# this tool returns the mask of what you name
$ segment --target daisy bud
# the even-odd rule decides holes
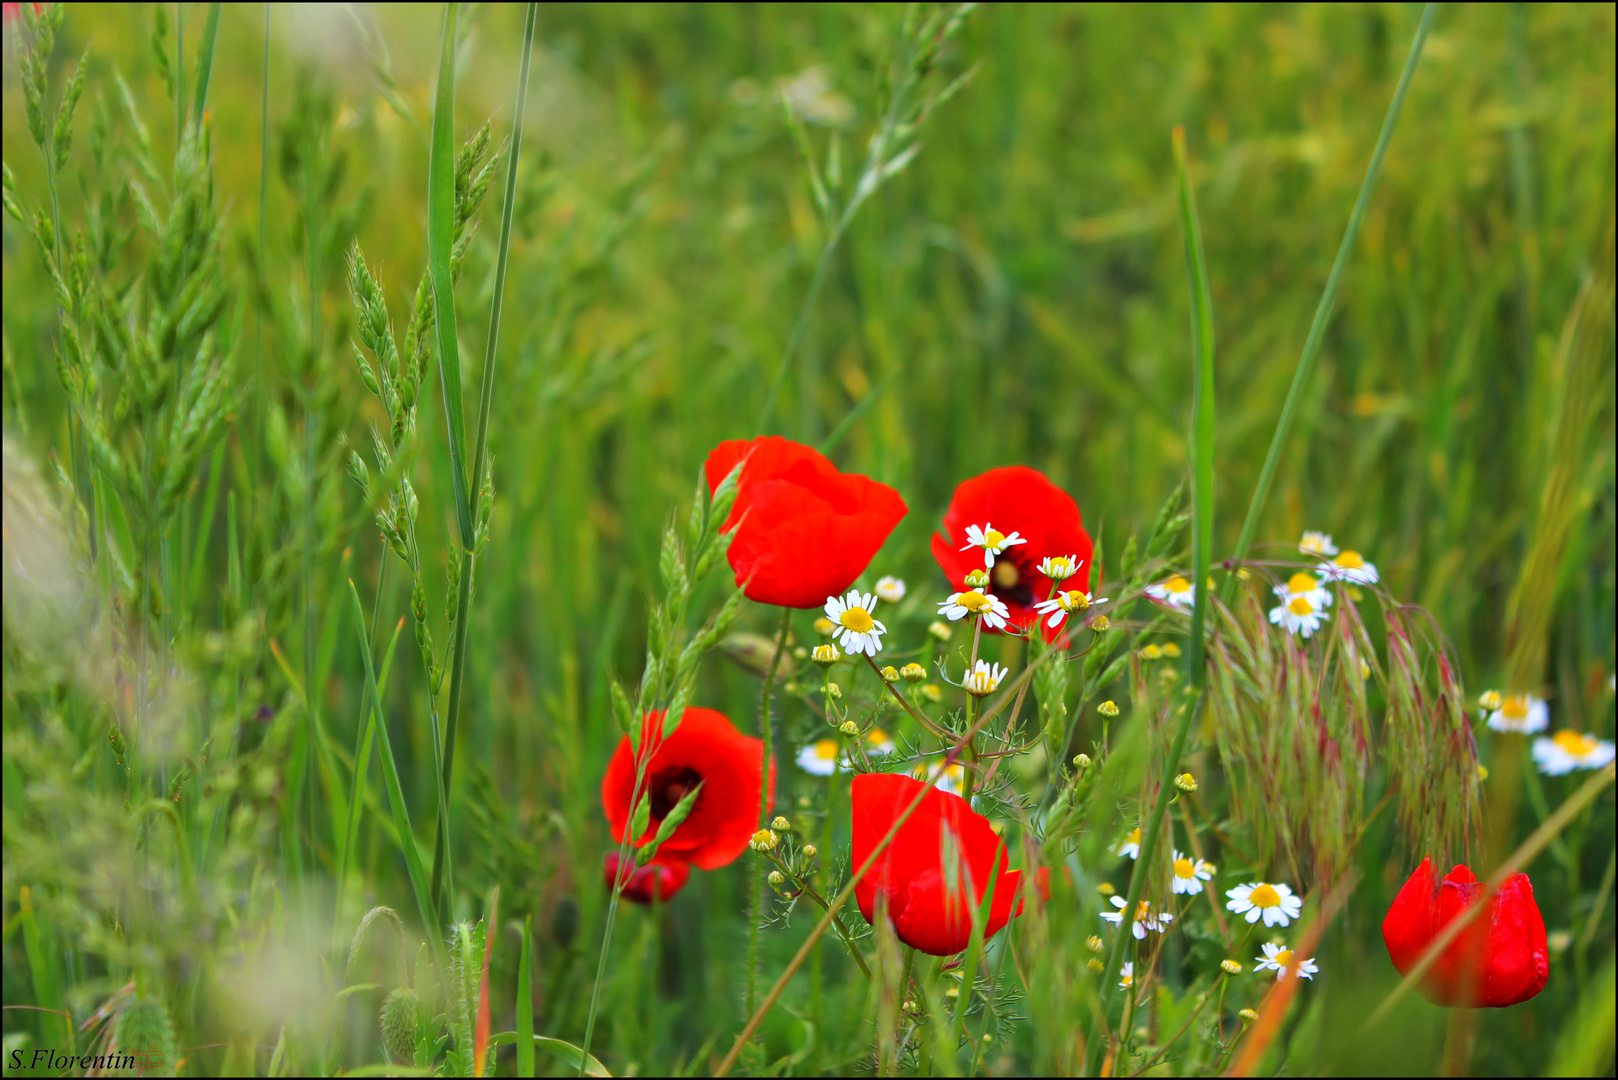
[[[768,875],[767,880],[772,887],[778,890],[785,883],[785,878],[781,871],[775,870]]]
[[[934,620],[928,627],[928,631],[933,637],[942,642],[946,642],[950,639],[952,631],[949,625],[946,622]]]
[[[858,725],[853,720],[845,720],[839,727],[839,731],[845,735],[851,737],[857,737],[859,733]]]
[[[1489,772],[1485,766],[1479,763],[1478,768],[1478,779],[1480,783],[1488,779]]]
[[[791,824],[789,820],[783,816],[776,816],[771,823],[771,829],[777,832],[791,832]]]
[[[939,703],[942,699],[942,691],[940,687],[935,684],[927,684],[921,688],[921,693],[924,698],[933,703]]]
[[[987,571],[982,569],[975,569],[968,572],[965,578],[965,583],[968,589],[979,590],[986,588],[989,584],[990,579]]]
[[[1241,567],[1236,570],[1237,579],[1241,581],[1248,581],[1251,577],[1251,572],[1245,567]]]
[[[1081,753],[1072,758],[1072,764],[1078,769],[1083,770],[1088,768],[1092,764],[1091,759],[1087,754]]]
[[[799,660],[807,659],[809,655],[809,651],[804,647],[800,646],[793,649],[793,657]]]
[[[1181,774],[1176,777],[1174,782],[1176,787],[1183,792],[1190,793],[1197,790],[1197,782],[1191,773],[1187,772]]]
[[[829,683],[826,687],[826,692],[831,699],[838,700],[842,699],[842,692],[840,686],[835,683]]]
[[[1245,1008],[1240,1010],[1238,1015],[1245,1021],[1250,1023],[1255,1021],[1260,1017],[1256,1010],[1249,1008]]]
[[[812,844],[805,844],[801,850],[804,857],[811,859],[815,858],[818,853],[818,848]]]
[[[993,1036],[987,1032],[982,1035],[981,1040],[984,1044],[988,1044],[992,1042]]]
[[[1110,620],[1106,615],[1098,616],[1089,623],[1089,628],[1096,633],[1102,633],[1110,630]]]
[[[903,1003],[902,1009],[908,1013],[913,1013],[917,1011],[917,1005],[915,1001],[907,998]]]
[[[881,669],[881,676],[885,682],[892,683],[899,681],[900,677],[899,671],[889,664]]]
[[[1098,959],[1093,958],[1088,961],[1088,966],[1090,970],[1098,974],[1104,971],[1105,965]]]
[[[839,661],[841,654],[835,645],[829,644],[824,644],[815,647],[812,653],[813,662],[824,667]]]
[[[1221,967],[1228,975],[1238,975],[1243,972],[1243,968],[1241,964],[1231,959],[1226,959],[1221,962]]]
[[[750,842],[750,848],[756,852],[766,853],[775,849],[778,844],[778,838],[775,832],[768,829],[761,829],[754,834]]]
[[[920,682],[926,678],[926,669],[917,663],[912,662],[906,664],[899,672],[901,678],[912,683]]]
[[[1479,699],[1479,703],[1482,708],[1489,711],[1495,711],[1500,709],[1503,704],[1503,700],[1498,691],[1492,690],[1483,693]]]
[[[1139,654],[1142,659],[1149,661],[1159,659],[1162,655],[1162,650],[1157,644],[1149,644],[1141,649]]]
[[[1181,650],[1177,644],[1170,642],[1161,646],[1162,656],[1173,658],[1178,658],[1181,654]]]
[[[1109,882],[1101,882],[1096,887],[1096,891],[1103,896],[1110,896],[1115,894],[1116,890]]]
[[[1112,718],[1118,716],[1120,713],[1119,707],[1112,700],[1108,700],[1101,703],[1097,708],[1098,713],[1105,717]]]
[[[1087,938],[1086,944],[1089,949],[1094,952],[1101,952],[1105,951],[1105,945],[1103,939],[1095,934]]]

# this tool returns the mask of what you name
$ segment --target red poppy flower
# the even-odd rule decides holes
[[[961,797],[932,787],[854,890],[863,917],[874,923],[878,893],[885,894],[888,915],[900,940],[929,955],[946,956],[965,950],[970,939],[973,909],[983,900],[992,874],[997,876],[985,938],[998,932],[1021,906],[1019,891],[1021,871],[1007,871],[1007,848],[984,817],[974,812]],[[852,782],[852,865],[858,869],[925,785],[905,775],[872,773],[855,776]],[[955,881],[946,881],[944,853],[946,827],[953,838]]]
[[[689,814],[660,848],[654,862],[666,866],[689,862],[706,871],[729,864],[741,855],[756,829],[759,816],[760,769],[763,753],[761,740],[740,734],[723,714],[709,709],[693,707],[686,709],[680,726],[658,746],[663,711],[649,713],[643,725],[642,750],[651,754],[646,774],[652,801],[649,827],[635,842],[638,847],[650,841],[664,817],[700,782],[704,786]],[[602,783],[602,802],[614,841],[621,841],[628,822],[636,770],[635,756],[626,735],[611,760]],[[776,769],[770,764],[770,794],[772,802]]]
[[[1548,953],[1545,927],[1527,874],[1516,873],[1490,898],[1488,910],[1475,918],[1439,957],[1422,984],[1423,993],[1436,1004],[1471,1007],[1506,1007],[1532,998],[1545,987],[1548,977]],[[1458,865],[1438,882],[1430,858],[1425,858],[1396,896],[1382,926],[1385,943],[1394,966],[1403,974],[1413,968],[1442,929],[1483,892],[1484,887],[1466,865]]]
[[[635,903],[649,905],[655,901],[667,902],[688,882],[690,871],[688,865],[682,862],[669,864],[656,863],[636,868],[631,858],[620,871],[620,859],[616,850],[606,853],[603,869],[603,878],[610,890],[615,883],[615,876],[623,882],[623,898]]]
[[[712,492],[740,460],[746,459],[735,504],[723,527],[729,528],[740,521],[729,547],[728,560],[747,596],[756,602],[794,608],[814,608],[847,589],[864,570],[908,508],[896,490],[860,474],[841,474],[823,455],[809,447],[775,436],[723,442],[709,454],[704,470]]]
[[[1015,530],[1026,542],[1009,547],[996,556],[990,573],[992,593],[1007,604],[1011,623],[1023,629],[1032,626],[1040,617],[1033,607],[1050,596],[1053,582],[1037,568],[1046,557],[1071,556],[1082,561],[1078,573],[1060,584],[1062,589],[1089,592],[1093,543],[1082,526],[1080,510],[1073,498],[1036,470],[1021,465],[994,469],[959,484],[943,520],[943,532],[933,535],[932,552],[952,587],[961,589],[968,571],[984,568],[983,550],[972,546],[963,551],[969,526],[992,527],[1008,536]],[[1063,631],[1044,627],[1047,642]]]

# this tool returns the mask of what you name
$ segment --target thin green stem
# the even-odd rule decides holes
[[[1391,102],[1308,334],[1230,562],[1234,563],[1244,557],[1251,544],[1271,490],[1281,458],[1319,354],[1344,272],[1355,245],[1360,225],[1370,201],[1384,157],[1399,120],[1404,101],[1440,5],[1427,4]],[[1236,575],[1228,575],[1221,589],[1221,601],[1229,604],[1237,584]],[[1198,578],[1198,587],[1204,586],[1206,579]]]
[[[761,689],[760,724],[763,753],[760,786],[758,824],[760,830],[767,829],[769,822],[770,763],[772,759],[773,727],[771,719],[771,699],[780,659],[786,649],[786,638],[790,629],[792,609],[783,607],[781,624],[775,643],[770,665]],[[765,905],[765,859],[754,860],[745,976],[744,1010],[749,1016],[754,1012],[757,999],[757,968],[760,932]]]
[[[199,59],[193,121],[196,128],[200,134],[209,85],[221,5],[215,2],[210,3]]]

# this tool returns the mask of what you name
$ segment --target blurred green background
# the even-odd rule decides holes
[[[939,62],[971,83],[927,121],[918,158],[863,208],[840,250],[767,430],[814,444],[842,428],[830,456],[899,488],[912,508],[871,570],[902,575],[924,602],[943,585],[926,545],[956,482],[998,464],[1029,463],[1071,492],[1114,554],[1184,475],[1191,381],[1184,259],[1172,199],[1171,125],[1185,124],[1214,294],[1219,420],[1217,559],[1232,545],[1421,8],[1410,4],[1259,6],[998,5],[977,13]],[[514,908],[550,920],[565,897],[583,905],[582,960],[549,967],[552,993],[577,985],[599,899],[599,779],[616,739],[605,698],[607,672],[637,673],[660,529],[716,441],[751,436],[826,235],[779,101],[783,84],[803,105],[815,154],[853,177],[875,120],[876,77],[903,10],[884,6],[557,6],[540,9],[491,429],[497,496],[493,539],[479,566],[460,788],[472,791],[460,884],[470,897],[501,881]],[[1567,362],[1557,349],[1586,279],[1611,270],[1614,198],[1614,14],[1611,5],[1458,5],[1444,9],[1415,79],[1259,535],[1274,544],[1320,528],[1375,561],[1392,592],[1427,607],[1454,643],[1468,690],[1506,685],[1510,602],[1551,470]],[[355,239],[387,289],[399,333],[424,259],[426,147],[439,29],[437,12],[405,5],[276,5],[271,9],[266,140],[262,141],[264,8],[225,5],[208,97],[218,198],[227,216],[226,273],[257,294],[236,359],[251,390],[220,460],[245,533],[244,607],[263,616],[252,663],[271,706],[289,700],[267,643],[319,660],[327,721],[338,744],[351,747],[363,677],[339,606],[348,576],[373,594],[381,545],[341,464],[378,416],[352,365],[343,255]],[[1555,577],[1543,689],[1561,723],[1611,736],[1614,606],[1613,365],[1609,311],[1599,400],[1573,472],[1577,511]],[[173,149],[174,113],[153,62],[149,5],[73,5],[50,74],[56,88],[88,45],[89,74],[75,157],[59,185],[67,229],[81,217],[86,130],[103,108],[111,139],[133,139],[113,76],[123,75],[162,163]],[[66,410],[52,355],[57,317],[29,235],[8,218],[5,234],[6,431],[40,459],[66,453]],[[734,971],[700,962],[740,939],[740,875],[706,873],[666,915],[664,986],[706,1017],[732,1008]],[[459,54],[458,139],[491,116],[497,141],[509,128],[522,8],[493,4],[473,14]],[[500,200],[496,183],[459,287],[466,395],[476,401]],[[423,407],[423,451],[414,468],[435,582],[453,524],[437,385]],[[406,644],[388,695],[407,783],[425,808],[430,772],[420,662]],[[8,26],[3,153],[27,198],[43,199],[46,175],[26,130]],[[755,709],[753,678],[714,662],[703,697],[745,725]],[[403,877],[379,842],[368,857],[375,900],[410,907]],[[313,443],[314,480],[264,442],[276,422]],[[204,588],[190,628],[202,634],[239,616],[224,588]],[[313,482],[319,534],[307,543],[277,500]],[[1547,923],[1583,927],[1590,898],[1576,887]],[[1332,962],[1388,978],[1385,963],[1346,947]],[[184,6],[188,73],[206,5]],[[1587,852],[1582,889],[1600,879],[1608,851]],[[1442,1020],[1426,1017],[1410,1045],[1442,1040]],[[604,1028],[619,1065],[646,1057]],[[1375,937],[1372,896],[1348,934]],[[407,610],[396,574],[383,626]],[[1543,1048],[1489,1068],[1541,1068]],[[224,580],[223,525],[207,562]],[[8,962],[5,1001],[28,992]],[[631,927],[619,937],[624,950],[653,947]],[[1572,997],[1537,1021],[1556,1028]],[[310,185],[311,154],[332,167]]]

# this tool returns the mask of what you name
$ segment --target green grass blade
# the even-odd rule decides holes
[[[438,915],[428,888],[428,880],[417,849],[385,719],[382,714],[375,673],[362,605],[353,581],[348,579],[366,677],[366,688],[373,712],[372,717],[381,746],[381,760],[392,815],[409,877],[427,938],[432,947],[440,972],[447,970]]]
[[[1198,217],[1187,167],[1183,129],[1177,126],[1173,133],[1179,215],[1185,249],[1190,300],[1193,365],[1192,421],[1190,430],[1192,513],[1192,579],[1196,588],[1187,658],[1189,688],[1165,763],[1165,770],[1144,830],[1119,929],[1110,950],[1101,983],[1103,1002],[1100,1016],[1105,1017],[1115,993],[1124,951],[1154,858],[1188,732],[1200,706],[1205,678],[1204,630],[1209,599],[1208,579],[1213,529],[1215,432],[1214,339],[1210,293]],[[1089,1044],[1098,1047],[1106,1041],[1099,1030]]]
[[[217,2],[210,4],[201,47],[199,54],[194,109],[194,123],[200,131],[209,85],[221,5]]]
[[[1384,157],[1400,117],[1404,101],[1440,5],[1427,4],[1383,124],[1347,226],[1310,327],[1295,373],[1232,557],[1233,561],[1243,557],[1252,541],[1298,409],[1315,366],[1347,263],[1353,251],[1359,228],[1373,193]],[[1227,601],[1233,594],[1236,579],[1233,574],[1223,583],[1221,597]]]
[[[450,262],[452,252],[455,206],[454,182],[455,150],[453,139],[454,116],[455,52],[459,4],[447,3],[441,39],[441,52],[430,144],[428,196],[428,259],[434,300],[435,328],[439,351],[439,367],[446,414],[456,512],[462,546],[469,550],[474,541],[466,469],[462,387]]]
[[[536,1075],[536,1060],[534,1051],[533,1006],[531,981],[533,922],[531,914],[525,918],[518,975],[518,983],[516,995],[516,1075],[520,1077],[532,1077]]]
[[[339,861],[335,901],[341,905],[349,867],[356,846],[364,791],[367,783],[369,760],[375,735],[373,717],[367,692],[367,699],[361,704],[365,714],[361,720],[359,742],[356,752],[348,815]],[[378,688],[388,685],[394,654],[400,639],[405,620],[401,618],[386,650],[378,680]],[[373,620],[370,638],[375,637],[375,625]]]

